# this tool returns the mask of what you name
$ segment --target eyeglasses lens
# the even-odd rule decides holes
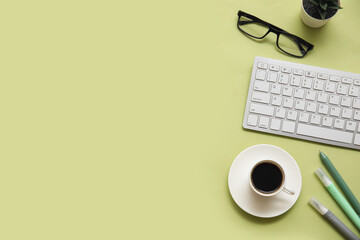
[[[284,51],[290,54],[301,57],[308,49],[308,47],[302,44],[297,41],[292,37],[285,34],[280,34],[278,40],[278,47]]]
[[[261,23],[255,22],[251,19],[244,16],[240,16],[239,23],[239,28],[243,31],[252,36],[256,38],[261,38],[264,36],[265,36],[269,29],[268,26],[265,25]]]

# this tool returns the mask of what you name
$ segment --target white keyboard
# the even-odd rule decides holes
[[[272,59],[257,56],[254,61],[243,124],[243,128],[269,133],[312,141],[360,150],[360,74],[346,72]]]

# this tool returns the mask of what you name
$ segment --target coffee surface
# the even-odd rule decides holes
[[[277,190],[281,185],[283,180],[283,176],[281,170],[274,164],[272,163],[266,162],[258,165],[254,168],[251,177],[254,187],[260,191],[266,193],[271,193]]]

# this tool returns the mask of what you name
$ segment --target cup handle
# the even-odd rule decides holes
[[[291,195],[295,195],[295,192],[293,190],[289,189],[288,189],[284,187],[282,190],[283,191],[288,194]]]

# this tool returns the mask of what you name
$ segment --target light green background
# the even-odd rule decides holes
[[[17,239],[293,239],[343,239],[340,235],[307,204],[308,199],[315,195],[355,232],[359,234],[312,172],[321,165],[318,155],[320,149],[330,157],[356,195],[360,198],[359,151],[345,149],[244,130],[241,126],[253,60],[255,55],[359,73],[360,47],[359,17],[360,2],[355,0],[343,1],[343,10],[325,27],[315,30],[305,27],[300,20],[300,0],[196,0],[167,1],[163,0],[141,1],[80,0],[64,1],[3,1],[0,5],[0,164],[0,239],[8,240]],[[233,159],[245,148],[260,143],[274,144],[288,151],[297,161],[302,173],[303,187],[298,201],[289,212],[275,219],[260,219],[246,214],[232,200],[227,187],[227,175]],[[274,35],[260,43],[248,39],[236,29],[237,13],[239,9],[246,11],[302,37],[315,45],[314,50],[302,60],[282,55],[273,44]]]

